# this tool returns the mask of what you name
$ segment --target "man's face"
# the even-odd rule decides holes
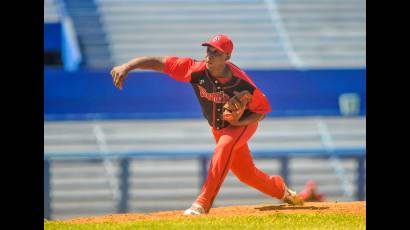
[[[229,55],[216,49],[216,48],[209,46],[207,48],[205,60],[206,62],[206,67],[209,69],[211,69],[215,67],[224,65],[227,60],[229,59]]]

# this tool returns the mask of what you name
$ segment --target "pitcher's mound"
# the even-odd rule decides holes
[[[329,213],[342,214],[366,215],[366,202],[361,201],[359,202],[310,202],[306,203],[302,206],[292,206],[285,204],[265,204],[246,206],[230,206],[226,207],[212,208],[209,214],[200,216],[183,216],[183,210],[148,213],[138,213],[116,214],[104,216],[88,217],[77,218],[63,221],[67,223],[87,223],[110,222],[138,221],[143,220],[175,219],[191,218],[233,216],[248,215],[252,215],[256,216],[281,213],[285,214],[300,213],[312,213],[325,214]]]

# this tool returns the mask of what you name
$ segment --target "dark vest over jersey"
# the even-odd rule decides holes
[[[234,91],[240,92],[244,90],[248,90],[252,95],[255,89],[252,85],[245,81],[233,75],[231,79],[223,85],[217,78],[212,78],[207,70],[203,70],[198,72],[193,72],[191,76],[191,84],[195,92],[201,106],[203,115],[208,121],[209,125],[219,130],[219,129],[227,127],[230,124],[222,119],[223,105],[234,95]],[[244,116],[249,113],[249,110],[245,110]]]
[[[265,114],[271,111],[269,103],[266,97],[247,75],[235,65],[229,62],[227,62],[232,74],[231,79],[227,82],[222,83],[216,78],[212,77],[207,69],[204,61],[196,61],[190,58],[180,58],[172,56],[166,58],[163,72],[167,74],[178,81],[186,82],[190,82],[195,92],[203,113],[209,124],[211,126],[218,130],[229,126],[230,124],[222,119],[223,110],[223,106],[234,94],[234,92],[240,92],[244,90],[248,90],[252,94],[252,98],[245,111],[243,116],[247,116],[250,112]]]

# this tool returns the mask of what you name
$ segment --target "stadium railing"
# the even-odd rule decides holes
[[[200,168],[202,177],[202,183],[205,179],[207,174],[207,168],[208,162],[211,156],[202,152],[188,151],[190,152],[151,152],[147,151],[141,152],[134,151],[130,152],[110,152],[102,154],[100,152],[88,153],[44,153],[44,218],[50,219],[53,211],[51,206],[52,200],[50,195],[52,188],[50,180],[51,177],[50,166],[54,160],[71,159],[79,159],[88,160],[93,159],[116,158],[120,160],[120,171],[119,175],[120,187],[120,197],[117,203],[117,213],[124,213],[129,211],[129,166],[131,160],[139,158],[174,158],[195,157],[201,164]],[[298,149],[282,150],[260,151],[255,151],[252,153],[255,158],[262,158],[279,159],[281,163],[281,167],[280,174],[288,184],[289,182],[289,159],[299,157],[326,158],[333,157],[355,159],[357,162],[357,176],[356,181],[357,187],[356,200],[365,200],[365,171],[366,149],[362,148],[340,148],[338,149]]]

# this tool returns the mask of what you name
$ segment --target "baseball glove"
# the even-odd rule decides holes
[[[252,97],[251,93],[249,91],[245,90],[241,92],[235,92],[235,95],[232,97],[224,104],[223,109],[223,119],[229,122],[234,122],[239,120],[243,114],[247,107],[247,104],[251,101]]]

